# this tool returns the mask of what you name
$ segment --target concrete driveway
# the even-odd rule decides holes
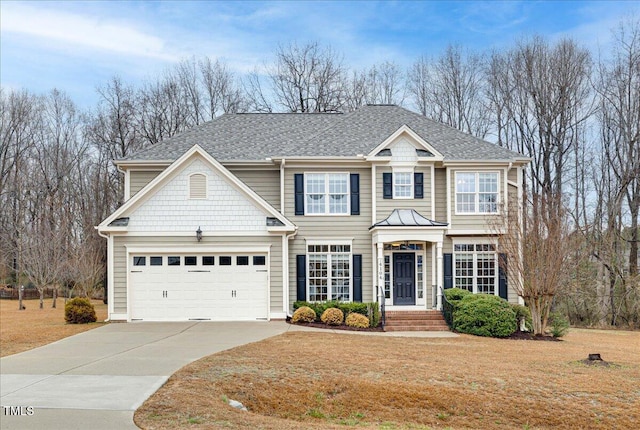
[[[114,323],[32,350],[0,359],[0,429],[136,429],[133,420],[134,411],[152,394],[163,385],[170,375],[185,365],[200,358],[217,352],[277,335],[286,331],[291,327],[283,322],[204,322],[160,323]]]

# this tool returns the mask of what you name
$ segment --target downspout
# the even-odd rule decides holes
[[[289,313],[290,291],[290,277],[289,248],[289,240],[297,235],[297,228],[295,232],[283,236],[283,299],[284,303],[283,303],[285,315],[287,317],[293,316]]]
[[[111,293],[111,288],[113,287],[111,284],[111,279],[109,267],[110,262],[109,255],[109,249],[110,235],[106,235],[100,232],[99,228],[96,226],[95,228],[99,236],[105,238],[107,241],[107,288],[109,288],[109,293]],[[110,320],[110,313],[108,312],[107,318],[103,321],[105,322],[109,322]],[[112,303],[112,299],[111,301],[108,296],[108,304],[109,302],[108,308]]]

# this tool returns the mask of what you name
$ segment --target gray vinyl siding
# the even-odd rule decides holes
[[[127,275],[126,246],[142,246],[163,244],[168,245],[194,245],[194,238],[180,237],[152,237],[130,236],[115,236],[114,241],[114,283],[113,287],[114,297],[114,313],[127,313],[127,298],[126,283]],[[270,306],[271,312],[282,312],[283,291],[282,286],[282,241],[281,236],[210,237],[205,236],[200,243],[202,247],[226,244],[240,247],[244,244],[249,245],[271,245],[270,250]]]
[[[388,217],[394,209],[414,209],[427,218],[431,219],[431,207],[432,203],[431,188],[431,170],[430,166],[419,166],[414,169],[414,173],[423,173],[423,182],[424,186],[423,191],[424,195],[424,199],[383,199],[383,173],[392,173],[392,169],[389,165],[376,168],[376,220],[381,221]]]
[[[164,170],[143,171],[139,171],[133,170],[129,172],[130,178],[130,197],[132,197],[136,194],[146,185],[151,182],[154,178],[160,174]]]
[[[237,168],[228,168],[231,172],[265,200],[273,206],[276,210],[280,210],[280,170],[252,170]]]
[[[435,187],[435,194],[434,198],[435,206],[435,220],[442,222],[447,222],[447,215],[446,176],[446,169],[442,168],[436,168],[434,172]]]
[[[362,281],[363,301],[368,302],[375,301],[372,290],[372,238],[369,228],[371,224],[371,169],[367,167],[362,169],[348,168],[291,168],[285,170],[285,216],[298,226],[298,233],[289,243],[289,266],[290,282],[289,286],[290,298],[290,311],[297,295],[296,284],[296,255],[306,254],[306,239],[321,239],[325,238],[348,239],[353,239],[352,254],[362,254]],[[295,216],[294,193],[294,174],[307,172],[339,172],[358,173],[360,177],[360,215],[332,216]]]

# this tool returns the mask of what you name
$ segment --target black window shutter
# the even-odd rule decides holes
[[[353,254],[353,266],[352,270],[353,276],[353,301],[358,302],[362,302],[362,255],[358,254]]]
[[[296,255],[296,271],[297,293],[297,301],[307,301],[306,292],[306,276],[307,272],[306,261],[306,255]]]
[[[453,275],[452,254],[450,253],[443,254],[444,276],[444,284],[443,288],[446,289],[453,288]]]
[[[424,197],[424,190],[423,192],[424,187],[423,182],[423,173],[414,173],[414,198],[419,199],[423,199]]]
[[[351,215],[360,215],[360,203],[359,180],[359,174],[350,174],[350,195]]]
[[[386,199],[392,199],[393,197],[392,173],[383,173],[383,198]]]
[[[508,291],[507,268],[507,255],[503,253],[499,253],[499,296],[504,299],[508,301]]]
[[[295,205],[295,215],[304,215],[304,174],[294,174],[294,183]]]

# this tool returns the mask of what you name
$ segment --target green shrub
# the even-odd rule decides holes
[[[369,319],[365,316],[358,313],[353,312],[353,313],[348,314],[345,322],[347,326],[358,328],[365,328],[369,327]]]
[[[511,304],[512,309],[516,315],[517,329],[521,331],[522,323],[524,321],[524,326],[526,331],[532,331],[532,323],[531,314],[529,308],[525,306],[517,304]]]
[[[331,325],[341,325],[344,320],[344,313],[340,309],[336,308],[328,308],[322,313],[321,317],[321,321],[326,324]]]
[[[321,316],[328,308],[337,308],[341,310],[345,316],[351,313],[358,313],[368,317],[371,324],[376,323],[372,327],[378,326],[380,320],[379,311],[371,311],[370,308],[378,308],[378,304],[374,302],[373,303],[351,302],[330,301],[320,302],[316,302],[296,301],[293,305],[294,311],[304,306],[309,307],[314,310],[317,316]],[[372,316],[372,312],[376,312],[376,314]],[[316,320],[320,320],[317,317]]]
[[[570,324],[567,318],[562,314],[556,311],[550,314],[549,319],[549,324],[551,331],[552,337],[559,338],[565,336],[569,330]]]
[[[481,336],[494,337],[508,337],[517,330],[516,315],[507,301],[496,296],[484,294],[466,295],[462,300],[461,299],[453,315],[453,323],[454,329],[460,332]]]
[[[370,303],[366,303],[367,307],[367,316],[369,321],[370,327],[375,328],[380,324],[381,319],[381,315],[379,306],[377,302]]]
[[[292,323],[307,322],[314,322],[316,319],[316,312],[311,308],[307,306],[302,306],[297,309],[294,313],[292,319]]]
[[[446,298],[449,302],[455,303],[472,294],[471,292],[465,289],[457,288],[450,288],[444,290],[444,294]]]
[[[65,306],[65,322],[73,324],[81,324],[95,322],[97,319],[94,306],[91,303],[89,299],[83,298],[76,298],[69,300]]]

